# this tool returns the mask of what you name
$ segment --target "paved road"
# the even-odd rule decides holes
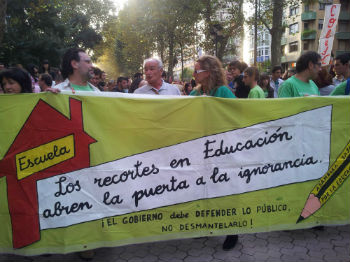
[[[345,226],[331,227],[327,227],[322,231],[313,229],[252,234],[243,235],[239,236],[239,242],[233,250],[229,251],[222,251],[221,246],[226,237],[207,237],[196,239],[177,240],[134,245],[112,248],[103,248],[96,250],[96,255],[92,262],[151,262],[155,261],[164,262],[231,262],[238,261],[242,262],[251,261],[266,261],[270,262],[279,261],[298,262],[296,261],[319,262],[327,261],[334,262],[350,262],[350,225]],[[49,257],[40,256],[30,257],[25,257],[10,255],[0,255],[0,262],[57,262],[61,261],[68,262],[74,261],[81,262],[75,253],[66,255],[53,255]]]

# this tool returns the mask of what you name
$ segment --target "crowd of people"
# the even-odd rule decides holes
[[[71,48],[64,54],[60,70],[53,70],[46,59],[40,71],[35,65],[31,65],[25,70],[19,65],[7,68],[0,62],[0,82],[2,93],[33,93],[49,91],[55,93],[66,91],[114,92],[155,95],[172,95],[209,96],[236,99],[254,99],[336,95],[349,95],[350,83],[350,53],[340,55],[335,58],[333,64],[328,67],[321,67],[321,57],[318,53],[310,51],[303,54],[297,59],[295,71],[287,70],[283,73],[282,66],[274,66],[270,73],[260,73],[257,67],[249,66],[241,61],[233,61],[224,67],[218,58],[208,55],[201,56],[195,63],[194,67],[193,78],[190,82],[169,81],[164,70],[162,61],[156,58],[150,58],[144,61],[144,73],[136,72],[132,78],[120,76],[116,81],[107,79],[106,73],[99,69],[94,67],[88,54],[83,49]],[[238,240],[238,235],[228,235],[223,245],[223,250],[230,250],[235,246]],[[82,253],[82,258],[93,257],[93,254]]]
[[[8,68],[0,61],[0,93],[36,93],[48,91],[56,93],[60,90],[114,92],[142,94],[175,95],[203,95],[230,98],[266,98],[295,97],[315,95],[327,96],[332,95],[349,95],[350,61],[350,53],[341,54],[336,57],[331,65],[322,67],[320,55],[312,51],[306,52],[298,58],[295,69],[283,71],[282,66],[274,66],[270,72],[261,72],[255,67],[250,67],[242,61],[232,61],[225,68],[216,57],[207,55],[200,57],[195,63],[192,81],[184,82],[171,80],[163,69],[162,61],[155,58],[147,59],[144,64],[144,73],[137,72],[131,77],[121,76],[116,80],[107,78],[106,73],[97,67],[93,67],[91,60],[87,53],[82,49],[72,48],[67,51],[62,60],[61,68],[50,67],[49,60],[44,60],[40,68],[33,64],[29,64],[25,70],[20,63]],[[69,81],[69,75],[73,73],[74,69],[78,69],[76,74],[84,74],[82,81]],[[27,88],[29,80],[31,88]],[[20,85],[14,86],[16,82]]]

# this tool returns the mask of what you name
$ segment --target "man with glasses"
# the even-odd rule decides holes
[[[94,70],[91,59],[88,54],[86,54],[84,50],[76,48],[72,48],[67,50],[63,57],[62,62],[62,75],[66,80],[62,83],[54,87],[56,90],[67,91],[71,90],[74,94],[75,91],[89,91],[100,92],[100,90],[88,82],[94,75]]]
[[[320,95],[319,90],[317,86],[312,79],[316,79],[321,68],[321,56],[317,53],[313,51],[308,51],[299,57],[296,63],[296,74],[288,79],[283,83],[279,89],[278,93],[278,97],[293,97],[316,96]]]

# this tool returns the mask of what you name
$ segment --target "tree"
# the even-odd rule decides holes
[[[264,25],[268,30],[271,36],[271,50],[278,50],[277,52],[271,52],[271,66],[280,65],[281,63],[281,53],[279,50],[281,50],[281,39],[285,28],[283,24],[283,15],[285,7],[291,5],[299,5],[303,1],[297,0],[259,0],[258,6],[259,4],[258,21],[257,25]],[[254,20],[250,18],[249,23],[252,24]],[[256,4],[252,0],[251,3]],[[315,0],[308,0],[313,1]]]
[[[5,21],[7,6],[7,0],[0,0],[0,48],[2,43],[3,37],[5,30]]]
[[[281,63],[281,53],[279,50],[281,50],[281,40],[284,29],[282,22],[283,15],[284,9],[286,2],[286,0],[272,0],[272,23],[267,23],[269,22],[265,20],[263,16],[258,17],[261,21],[269,31],[271,35],[271,50],[278,50],[277,52],[271,52],[271,66],[280,65]],[[270,17],[268,16],[266,15],[266,17]],[[272,24],[272,26],[269,25]]]
[[[202,45],[204,49],[214,54],[215,54],[221,61],[226,54],[234,54],[236,51],[234,44],[228,45],[230,38],[236,37],[241,38],[243,37],[243,26],[244,22],[243,7],[243,0],[204,0],[204,6],[201,13],[205,24],[203,29],[205,36],[205,38]]]
[[[112,8],[110,0],[69,0],[65,1],[53,0],[12,0],[7,2],[6,21],[6,28],[2,45],[0,52],[0,59],[8,64],[20,63],[25,65],[31,63],[39,64],[44,59],[50,59],[50,64],[54,66],[58,66],[63,53],[68,47],[77,46],[92,50],[101,40],[100,32],[102,24],[110,17],[109,10]]]
[[[166,49],[168,54],[166,58],[168,65],[168,76],[173,76],[173,69],[177,62],[177,52],[176,54],[177,47],[183,48],[187,45],[192,45],[190,36],[195,34],[193,28],[199,17],[202,4],[200,0],[194,0],[190,1],[184,0],[144,0],[149,4],[150,8],[149,17],[148,15],[149,20],[148,25],[155,24],[155,26],[150,26],[153,35],[157,41],[155,46],[158,46],[161,56],[164,56],[164,52]]]

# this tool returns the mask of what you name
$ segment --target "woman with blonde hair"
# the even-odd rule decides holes
[[[197,84],[196,88],[189,95],[195,96],[199,96],[203,95],[210,96],[226,98],[235,98],[234,94],[231,91],[227,86],[227,80],[226,82],[225,72],[219,59],[213,56],[206,55],[201,57],[196,61],[193,75]]]
[[[225,72],[219,59],[213,56],[206,55],[201,57],[196,61],[193,75],[197,84],[197,85],[192,91],[189,95],[196,96],[200,96],[204,95],[225,98],[235,98],[235,96],[227,86],[227,84]],[[227,235],[222,247],[225,251],[234,248],[238,240],[238,235]]]

